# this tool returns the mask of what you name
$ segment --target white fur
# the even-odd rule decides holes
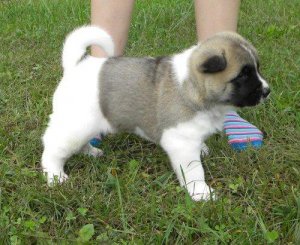
[[[269,86],[266,80],[262,78],[258,72],[257,70],[257,75],[260,80],[262,83],[263,88],[267,89],[268,87],[269,89]]]
[[[103,30],[97,27],[93,26],[85,26],[80,28],[79,28],[74,31],[67,36],[64,46],[63,50],[62,61],[63,67],[65,70],[70,68],[75,67],[85,53],[87,48],[91,45],[97,45],[101,47],[109,56],[114,56],[114,46],[113,41],[109,34]]]
[[[197,46],[195,45],[181,53],[174,55],[171,62],[172,62],[173,70],[176,81],[181,85],[182,85],[184,81],[188,78],[189,71],[189,67],[188,62],[191,55],[193,51]]]
[[[253,65],[254,63],[256,67],[256,61],[255,57],[252,52],[249,48],[242,44],[241,43],[241,47],[245,49],[243,50],[246,50],[250,55],[253,61]]]
[[[94,151],[85,146],[89,141],[92,138],[100,132],[106,133],[109,132],[114,132],[114,130],[102,113],[100,109],[99,98],[99,85],[98,81],[101,68],[107,59],[103,58],[96,58],[88,56],[80,62],[79,61],[84,53],[87,46],[94,43],[100,45],[109,54],[113,55],[113,46],[112,41],[108,34],[96,27],[84,27],[76,30],[69,35],[65,43],[63,53],[63,59],[64,75],[54,94],[53,101],[53,112],[50,116],[48,127],[43,137],[44,149],[42,157],[42,166],[44,171],[47,175],[49,184],[53,183],[56,175],[60,183],[68,177],[64,172],[63,167],[66,160],[75,153],[82,150],[86,153],[96,156],[101,155],[101,151]]]
[[[189,193],[195,201],[210,199],[210,194],[212,191],[205,182],[204,171],[202,166],[200,157],[201,151],[208,152],[208,149],[204,142],[206,138],[217,131],[222,129],[225,114],[233,108],[221,106],[208,111],[198,112],[196,116],[187,122],[181,123],[174,127],[164,130],[160,143],[162,147],[168,154],[173,168],[178,178],[181,185],[186,187]]]
[[[54,180],[54,176],[58,176],[58,181],[61,182],[67,177],[63,170],[64,163],[70,156],[85,148],[85,145],[96,135],[100,132],[106,133],[110,132],[114,132],[114,130],[102,113],[100,109],[99,100],[99,88],[98,79],[101,68],[106,59],[100,59],[92,57],[88,57],[77,65],[76,69],[73,69],[72,72],[65,71],[64,75],[54,94],[53,101],[53,112],[50,116],[50,121],[47,129],[43,137],[44,149],[42,157],[42,166],[44,170],[48,175],[48,182],[51,184]]]

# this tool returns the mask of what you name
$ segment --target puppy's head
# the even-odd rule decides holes
[[[225,32],[216,35],[195,48],[191,54],[190,63],[190,78],[194,88],[200,92],[202,101],[214,104],[223,104],[232,105],[237,107],[254,106],[260,103],[269,95],[270,91],[269,87],[267,83],[260,74],[258,57],[255,49],[252,45],[239,35],[231,32]]]

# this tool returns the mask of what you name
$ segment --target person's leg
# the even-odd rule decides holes
[[[203,41],[215,34],[224,31],[230,31],[237,32],[238,13],[239,13],[240,0],[195,0],[195,10],[196,18],[197,36],[199,42]],[[225,132],[228,137],[228,142],[234,149],[241,150],[245,149],[250,142],[255,147],[260,147],[262,143],[262,132],[256,128],[256,127],[240,117],[237,113],[231,112],[226,115],[225,118],[224,128]]]
[[[115,0],[111,1],[107,0],[91,0],[91,24],[102,28],[108,32],[112,37],[115,47],[115,55],[118,56],[122,55],[127,41],[131,18],[134,2],[134,0]],[[97,47],[92,47],[92,55],[98,57],[105,57],[108,55],[99,48]]]
[[[237,32],[238,11],[239,13],[240,0],[195,0],[196,25],[197,29],[197,33],[198,41],[202,41],[219,32],[226,31],[232,31]]]
[[[103,29],[109,33],[112,37],[114,43],[115,49],[115,56],[119,56],[123,55],[125,47],[127,42],[132,12],[134,4],[134,0],[115,0],[111,1],[107,0],[91,0],[91,24],[99,27]],[[91,55],[97,57],[107,57],[107,55],[100,47],[96,46],[92,46],[91,51]],[[94,147],[99,147],[101,143],[101,135],[98,135],[89,142]]]

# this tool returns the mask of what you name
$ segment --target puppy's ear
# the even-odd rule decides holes
[[[227,64],[226,59],[224,55],[213,55],[208,58],[201,64],[200,64],[199,68],[198,68],[200,72],[207,73],[214,73],[222,71],[226,68]]]

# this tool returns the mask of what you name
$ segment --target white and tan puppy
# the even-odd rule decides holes
[[[88,143],[91,138],[100,133],[105,134],[123,131],[131,132],[160,145],[167,153],[180,184],[186,188],[194,200],[206,200],[210,198],[211,191],[206,183],[203,169],[200,158],[201,151],[208,152],[205,143],[205,139],[222,128],[224,115],[235,107],[254,106],[266,98],[270,91],[268,85],[259,73],[257,54],[253,46],[240,36],[233,33],[224,33],[218,34],[204,42],[181,53],[169,57],[151,58],[129,58],[121,57],[99,58],[84,55],[88,46],[93,45],[99,45],[106,51],[109,56],[113,56],[113,41],[107,33],[96,27],[87,26],[77,29],[67,37],[62,54],[64,75],[55,92],[53,99],[53,112],[50,117],[49,125],[43,137],[44,149],[42,160],[42,167],[48,178],[48,183],[52,185],[55,175],[61,183],[67,176],[64,172],[64,165],[67,159],[80,150],[95,156],[102,155],[101,150],[91,147]]]

